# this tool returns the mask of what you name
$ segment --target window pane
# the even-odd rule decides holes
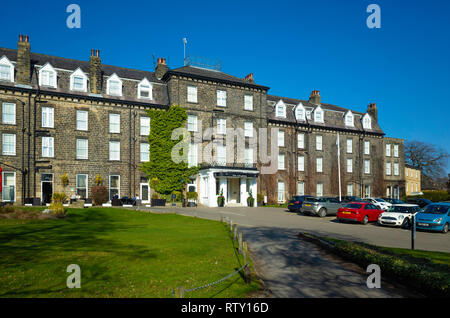
[[[15,155],[16,153],[16,135],[14,134],[2,134],[2,151],[3,155]]]
[[[16,118],[16,104],[12,103],[3,103],[2,106],[2,122],[5,124],[15,124]]]
[[[147,143],[141,143],[140,146],[140,161],[143,162],[148,162],[149,160],[149,144]]]
[[[86,139],[77,139],[76,144],[76,155],[77,159],[88,159],[88,140]]]
[[[116,141],[110,141],[109,146],[110,144],[109,155],[110,159],[108,160],[112,160],[116,161],[120,160],[120,142]]]
[[[110,133],[120,133],[120,114],[109,114],[110,122]]]
[[[77,130],[81,130],[86,131],[88,128],[88,112],[86,111],[77,111],[76,116],[76,122]]]
[[[150,118],[148,117],[141,117],[140,122],[140,134],[144,136],[148,136],[150,133]]]
[[[0,79],[5,80],[11,81],[11,67],[7,65],[0,65]]]
[[[2,196],[2,200],[5,201],[15,201],[15,176],[14,172],[4,172],[3,174],[3,178],[2,182],[3,182]]]

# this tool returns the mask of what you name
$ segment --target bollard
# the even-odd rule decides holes
[[[245,269],[245,278],[246,284],[250,284],[251,283],[250,270],[248,265]]]
[[[248,251],[247,242],[243,242],[243,248],[244,264],[248,263],[247,262],[248,256]]]
[[[237,223],[234,227],[234,240],[237,240],[238,238],[238,234]]]
[[[243,253],[242,248],[242,233],[239,233],[239,253],[241,254]]]
[[[177,287],[175,290],[175,298],[184,298],[184,288],[182,287]]]
[[[234,222],[230,221],[230,233],[232,233],[233,229],[233,223]]]

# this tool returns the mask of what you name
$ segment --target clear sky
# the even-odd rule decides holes
[[[223,72],[242,77],[253,71],[256,82],[271,87],[270,94],[307,99],[312,90],[321,90],[322,101],[364,112],[371,101],[378,104],[380,125],[388,136],[434,143],[450,152],[450,0],[375,0],[245,1],[99,1],[7,1],[0,6],[0,46],[16,48],[19,33],[28,34],[33,52],[84,60],[89,60],[90,49],[100,49],[103,63],[153,71],[153,55],[166,58],[172,69],[183,65],[183,36],[188,38],[188,54],[221,60]],[[373,2],[381,7],[381,29],[370,29],[366,26],[367,6]],[[66,7],[73,2],[81,7],[81,29],[68,29]]]

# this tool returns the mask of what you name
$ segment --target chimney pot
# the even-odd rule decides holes
[[[25,37],[25,42],[28,43],[29,41],[29,37],[27,34]]]
[[[23,42],[23,36],[21,33],[19,36],[19,42]]]

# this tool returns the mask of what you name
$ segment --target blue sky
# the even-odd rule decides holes
[[[450,0],[413,0],[377,0],[253,1],[108,1],[60,1],[34,1],[26,4],[9,1],[3,4],[0,13],[0,46],[16,48],[19,33],[30,35],[32,51],[88,61],[91,49],[100,49],[103,63],[146,70],[153,70],[153,55],[166,57],[170,67],[175,68],[183,65],[183,37],[187,37],[189,54],[221,60],[223,71],[241,77],[253,72],[256,82],[271,87],[270,94],[306,99],[313,89],[321,90],[322,101],[364,112],[370,102],[376,102],[379,109],[379,123],[388,136],[434,143],[450,152],[450,104],[448,95],[450,87]],[[76,2],[81,8],[81,29],[66,28],[66,6]],[[377,3],[381,9],[381,29],[370,29],[366,27],[367,5]]]

